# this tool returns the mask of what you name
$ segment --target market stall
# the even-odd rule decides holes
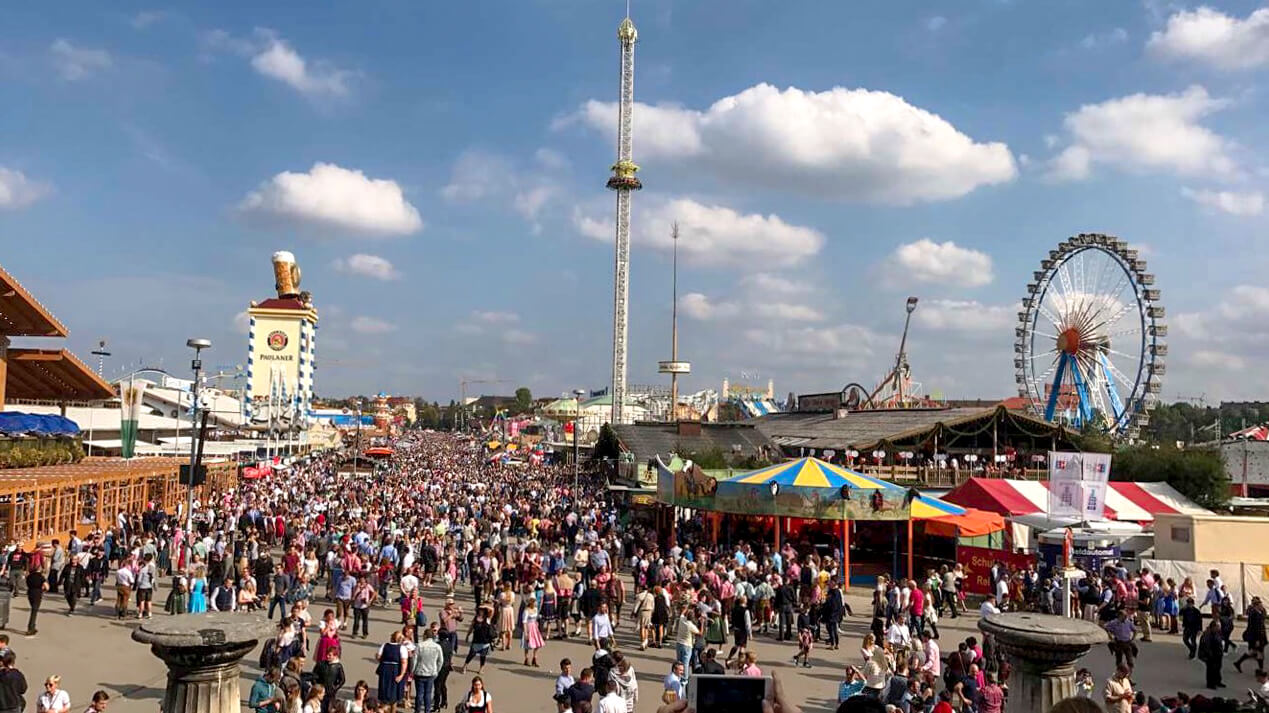
[[[742,516],[755,522],[772,524],[776,549],[793,528],[808,523],[820,534],[831,530],[840,544],[844,572],[850,572],[851,523],[890,522],[888,551],[895,557],[889,571],[899,570],[900,534],[906,533],[907,572],[914,573],[914,522],[939,521],[944,533],[964,527],[976,532],[986,527],[981,516],[969,516],[966,508],[926,496],[915,489],[901,486],[814,458],[799,458],[722,479],[714,478],[688,462],[672,470],[658,459],[657,499],[664,504],[716,513]]]

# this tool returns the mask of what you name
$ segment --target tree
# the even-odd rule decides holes
[[[524,413],[531,410],[533,402],[533,398],[529,388],[523,386],[516,389],[515,394],[515,407],[519,413]]]
[[[620,442],[614,430],[609,423],[605,423],[601,428],[595,445],[592,451],[592,460],[616,460],[620,454]]]
[[[1181,449],[1167,445],[1140,445],[1120,449],[1114,455],[1111,470],[1112,479],[1119,481],[1152,482],[1166,482],[1203,507],[1216,508],[1224,504],[1229,498],[1229,483],[1219,451],[1212,449]]]

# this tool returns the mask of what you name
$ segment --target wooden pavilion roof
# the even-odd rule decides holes
[[[0,335],[8,337],[22,336],[37,337],[68,337],[68,329],[58,320],[8,272],[0,267]]]
[[[21,490],[44,485],[61,483],[70,484],[133,477],[148,477],[168,474],[174,471],[185,459],[170,457],[122,459],[91,458],[72,464],[6,469],[0,469],[0,492]]]
[[[6,387],[6,398],[51,401],[98,401],[115,397],[115,389],[70,352],[64,349],[47,350],[26,348],[9,348]]]

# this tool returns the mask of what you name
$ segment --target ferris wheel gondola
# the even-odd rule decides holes
[[[1015,335],[1015,370],[1019,393],[1047,420],[1062,421],[1078,427],[1096,425],[1116,437],[1136,438],[1139,428],[1149,423],[1149,412],[1157,402],[1167,352],[1165,314],[1155,282],[1139,252],[1117,238],[1099,234],[1080,234],[1060,243],[1041,263],[1022,300]]]

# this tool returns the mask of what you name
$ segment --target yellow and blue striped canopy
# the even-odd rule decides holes
[[[922,495],[913,499],[910,505],[910,517],[917,519],[922,519],[964,515],[967,511],[963,507],[940,500]]]
[[[743,484],[765,485],[774,482],[783,487],[839,488],[844,485],[861,490],[877,490],[902,489],[901,486],[847,469],[812,457],[804,457],[741,474],[728,479],[724,482]]]
[[[811,457],[803,457],[737,475],[720,482],[720,486],[724,484],[764,486],[774,482],[785,488],[824,488],[839,489],[845,485],[853,490],[876,491],[909,491],[903,486]],[[909,516],[918,519],[946,517],[965,514],[966,510],[962,507],[923,495],[918,495],[910,499]]]

